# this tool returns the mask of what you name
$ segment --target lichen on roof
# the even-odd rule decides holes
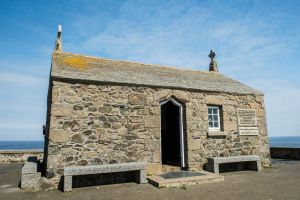
[[[66,66],[71,68],[75,68],[78,69],[83,70],[87,68],[88,68],[89,64],[88,60],[79,57],[71,56],[64,56],[66,55],[61,53],[58,53],[54,54],[57,64],[60,65]]]
[[[129,84],[146,86],[195,90],[232,93],[241,94],[257,94],[262,95],[263,93],[244,84],[227,77],[220,73],[195,70],[181,69],[169,67],[132,62],[112,60],[108,59],[92,57],[69,53],[63,52],[54,52],[52,58],[52,65],[51,74],[52,78],[67,79],[80,80],[106,83],[123,84]]]

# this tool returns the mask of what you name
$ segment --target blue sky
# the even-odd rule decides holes
[[[121,1],[114,0],[110,1],[62,1],[0,0],[0,7],[0,126],[0,140],[42,140],[42,126],[45,122],[46,112],[46,102],[51,56],[54,45],[58,23],[63,25],[63,51],[85,54],[94,56],[156,64],[160,64],[204,70],[208,69],[209,60],[207,56],[210,49],[215,49],[220,72],[231,77],[263,91],[265,95],[269,134],[270,136],[291,135],[300,135],[300,64],[299,60],[300,50],[300,2],[295,0],[251,1],[242,0],[232,1]]]

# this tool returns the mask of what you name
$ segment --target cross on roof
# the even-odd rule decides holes
[[[216,53],[212,50],[211,50],[209,55],[207,56],[211,58],[211,61],[213,61],[216,55]]]

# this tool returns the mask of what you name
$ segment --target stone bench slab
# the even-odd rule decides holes
[[[22,168],[22,175],[27,174],[32,174],[37,173],[37,157],[28,157],[28,158],[23,167]]]
[[[41,174],[42,173],[38,172],[37,161],[37,157],[33,156],[29,156],[27,160],[22,168],[21,183],[21,187],[22,189],[31,190],[35,190],[40,187]]]
[[[65,167],[64,170],[64,175],[66,176],[73,175],[71,176],[78,175],[96,174],[103,173],[121,172],[128,171],[133,171],[146,169],[146,163],[134,162],[133,163],[129,163],[111,164],[98,165],[82,166],[75,166]]]
[[[229,163],[246,162],[252,162],[250,163],[249,164],[249,168],[259,171],[261,170],[261,167],[260,156],[256,155],[244,155],[240,156],[222,157],[218,157],[208,158],[208,162],[206,166],[207,170],[218,174],[219,172],[219,164],[225,163]]]
[[[130,163],[126,163],[108,164],[100,165],[80,166],[69,166],[64,168],[64,192],[71,191],[72,191],[72,176],[81,175],[99,174],[106,173],[124,172],[129,171],[137,171],[136,177],[136,181],[139,183],[147,183],[146,174],[146,163],[142,162],[134,162]]]
[[[208,162],[211,163],[229,163],[238,162],[255,161],[259,161],[260,159],[261,158],[257,155],[247,155],[243,156],[239,156],[223,157],[218,157],[208,158]]]

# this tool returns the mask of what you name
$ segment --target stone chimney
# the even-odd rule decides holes
[[[56,39],[54,52],[62,52],[62,38],[61,40],[62,26],[60,25],[58,25],[57,37]]]
[[[211,50],[209,55],[207,56],[211,58],[211,61],[209,65],[209,71],[212,72],[218,72],[218,68],[217,63],[215,59],[216,53],[212,50]]]

